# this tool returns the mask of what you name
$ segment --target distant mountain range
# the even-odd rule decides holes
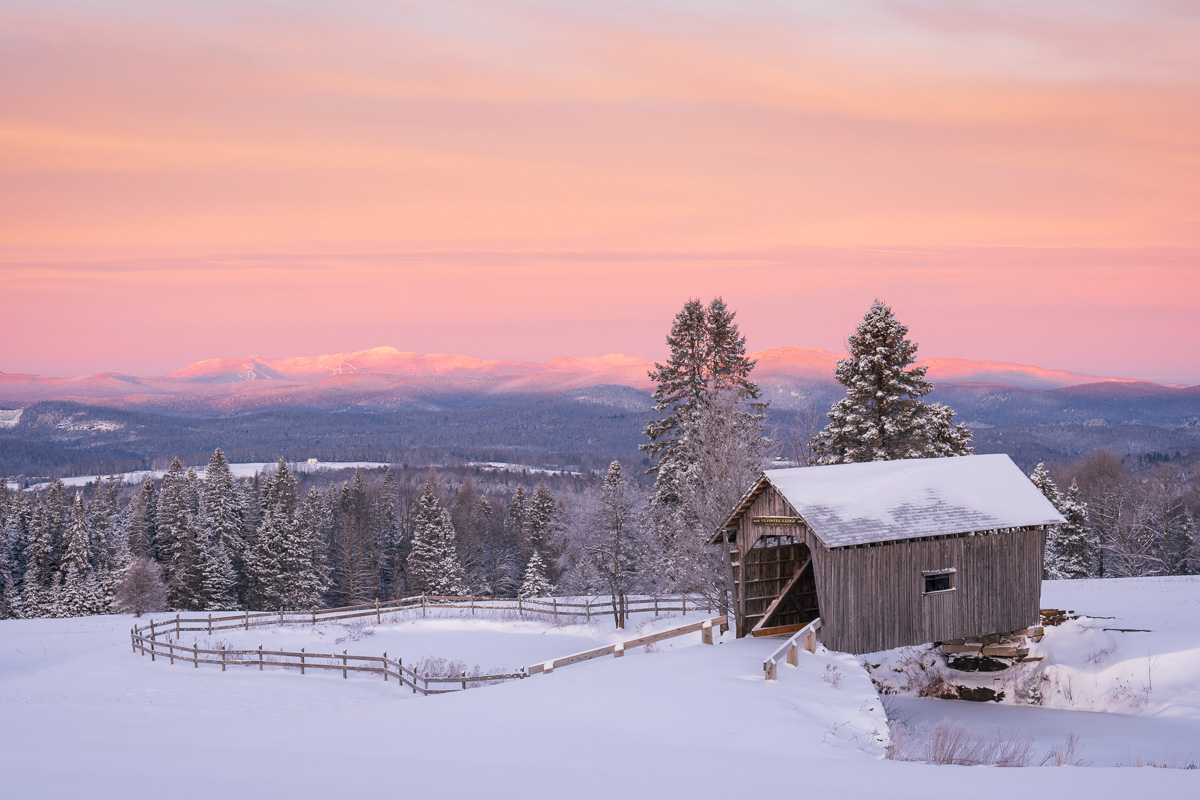
[[[217,359],[198,362],[163,376],[143,377],[111,373],[69,378],[0,373],[0,475],[92,474],[160,467],[175,453],[201,465],[217,445],[238,461],[271,461],[278,457],[438,464],[507,461],[557,469],[602,471],[614,457],[645,468],[651,463],[638,450],[645,422],[653,416],[649,360],[633,356],[559,357],[540,363],[480,359],[463,355],[425,355],[383,347],[359,352],[310,357]],[[935,358],[921,362],[935,386],[931,399],[946,402],[973,431],[976,452],[1007,452],[1026,469],[1040,461],[1069,461],[1100,445],[1154,464],[1169,457],[1200,461],[1200,387],[1178,387],[1008,363]],[[825,412],[845,391],[833,378],[839,353],[785,346],[752,354],[758,363],[752,375],[770,403],[766,424],[785,458],[791,445],[823,426]]]
[[[405,353],[389,346],[362,351],[309,357],[209,359],[176,370],[164,376],[144,377],[112,373],[66,378],[0,372],[0,407],[17,408],[48,400],[63,400],[108,407],[190,415],[226,415],[270,408],[290,407],[316,410],[401,408],[488,407],[521,398],[548,397],[607,385],[649,391],[652,360],[619,354],[591,357],[561,356],[542,363],[481,359],[466,355]],[[984,384],[1045,391],[1092,385],[1094,394],[1176,393],[1187,389],[1010,363],[943,358],[920,361],[934,384]],[[798,347],[783,347],[751,354],[759,362],[753,374],[773,401],[792,408],[826,395],[836,386],[832,373],[841,354]]]

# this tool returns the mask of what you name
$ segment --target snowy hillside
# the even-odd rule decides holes
[[[371,677],[232,668],[157,663],[130,652],[130,617],[0,621],[0,769],[7,797],[64,797],[88,788],[95,797],[133,796],[210,797],[217,793],[298,797],[365,796],[523,797],[548,794],[570,797],[766,797],[786,793],[928,797],[930,786],[969,786],[973,798],[1084,793],[1103,797],[1150,792],[1187,797],[1197,789],[1197,772],[1170,769],[972,768],[889,761],[882,755],[887,736],[880,698],[853,657],[832,653],[801,654],[800,667],[781,667],[778,682],[764,682],[760,664],[778,640],[726,640],[711,648],[692,638],[620,659],[602,659],[500,685],[426,698]],[[294,645],[317,639],[354,652],[441,656],[504,668],[617,636],[610,628],[496,620],[432,619],[374,626],[327,626],[236,632],[237,644]],[[1200,624],[1187,616],[1200,600],[1200,583],[1176,581],[1161,592],[1154,581],[1047,587],[1047,601],[1074,608],[1127,614],[1130,628],[1153,610],[1157,631],[1138,641],[1164,653],[1160,707],[1144,710],[1200,732],[1195,706],[1174,707],[1167,691],[1181,697],[1187,681],[1168,676],[1196,673]],[[971,703],[976,713],[1025,710]],[[1081,722],[1118,716],[1074,713]]]

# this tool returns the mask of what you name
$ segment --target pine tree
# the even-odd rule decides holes
[[[526,529],[527,539],[531,550],[546,550],[550,548],[560,528],[560,515],[557,501],[543,479],[536,488],[529,504]]]
[[[21,603],[26,617],[54,616],[57,603],[55,580],[59,578],[57,556],[54,550],[52,513],[45,502],[35,500],[29,528],[29,543],[27,551],[27,565],[23,578]]]
[[[404,574],[406,551],[403,532],[398,513],[398,491],[395,477],[389,467],[385,472],[382,484],[376,517],[378,526],[378,539],[380,543],[380,573],[381,597],[392,599],[399,598],[404,584]]]
[[[245,592],[244,561],[246,546],[244,531],[244,510],[239,492],[222,449],[216,448],[206,469],[204,485],[201,495],[201,529],[209,554],[205,567],[205,592],[208,605],[224,608],[234,607]]]
[[[834,376],[847,389],[846,397],[836,403],[828,414],[830,422],[814,440],[813,449],[818,463],[830,464],[961,455],[971,452],[970,430],[953,422],[953,412],[942,404],[927,405],[921,399],[934,388],[924,379],[925,367],[913,367],[917,346],[907,338],[908,328],[897,320],[889,306],[876,300],[849,341],[850,357],[839,362]]]
[[[98,594],[98,613],[111,613],[116,585],[125,568],[132,559],[129,550],[127,537],[118,508],[119,485],[115,477],[111,475],[102,483],[98,477],[88,512],[88,516],[93,538],[92,557]]]
[[[315,487],[306,496],[300,507],[298,514],[300,533],[300,553],[302,564],[293,584],[289,600],[294,608],[314,608],[322,606],[330,585],[330,571],[327,561],[327,541],[332,525],[332,514],[325,499]]]
[[[186,474],[176,456],[164,477],[157,502],[157,551],[162,555],[170,608],[178,610],[201,610],[205,603],[204,580],[205,566],[208,556],[197,516],[198,506],[198,488],[193,469]]]
[[[554,585],[546,578],[546,565],[536,546],[532,551],[526,566],[523,582],[518,595],[523,598],[540,597],[547,597],[554,593]]]
[[[1055,508],[1059,513],[1063,513],[1064,503],[1064,497],[1057,487],[1044,463],[1039,463],[1029,477],[1031,482]],[[1052,525],[1048,527],[1043,568],[1043,579],[1052,579],[1061,577],[1055,573],[1058,561],[1057,551],[1061,525]]]
[[[275,610],[284,608],[290,599],[289,585],[304,571],[307,559],[303,551],[303,539],[297,515],[296,483],[285,461],[281,458],[274,473],[267,478],[263,487],[260,524],[256,534],[254,546],[247,560],[248,605],[255,610]]]
[[[125,519],[126,534],[131,555],[135,558],[157,558],[158,554],[156,549],[157,535],[157,494],[153,480],[146,478],[139,493],[126,508]]]
[[[1056,526],[1053,548],[1047,548],[1053,552],[1053,559],[1050,565],[1051,578],[1074,579],[1095,577],[1099,546],[1094,533],[1089,523],[1086,504],[1083,500],[1077,483],[1073,481],[1067,492],[1063,497],[1060,511],[1066,519],[1066,523]]]
[[[61,566],[61,594],[57,597],[58,613],[69,617],[83,616],[97,612],[100,601],[91,562],[91,532],[89,528],[82,495],[76,493],[66,537],[66,547]]]
[[[650,499],[647,542],[653,542],[658,555],[653,573],[658,587],[679,591],[703,591],[723,606],[728,595],[732,572],[728,557],[702,544],[712,532],[711,507],[733,502],[762,467],[770,443],[763,430],[765,407],[759,387],[748,378],[756,362],[746,357],[745,342],[722,298],[715,298],[707,309],[697,300],[690,300],[676,317],[667,341],[671,354],[666,364],[657,364],[650,376],[655,383],[655,410],[662,416],[646,425],[645,434],[651,441],[640,448],[657,457],[654,491]],[[718,485],[704,478],[704,470],[712,470],[714,457],[729,478]],[[739,484],[731,498],[722,487],[727,483]]]
[[[467,594],[465,582],[465,572],[458,558],[456,534],[448,512],[442,506],[436,492],[436,478],[431,472],[418,504],[414,524],[412,547],[408,559],[408,572],[415,588],[420,589],[423,593],[439,596],[461,596]]]
[[[650,441],[639,448],[658,458],[653,470],[658,476],[653,503],[667,505],[678,504],[679,475],[687,469],[695,457],[681,435],[687,420],[701,413],[719,393],[733,397],[739,407],[735,411],[751,420],[761,420],[766,403],[760,402],[761,389],[748,378],[756,362],[747,358],[745,351],[745,336],[740,336],[733,316],[719,296],[706,308],[698,299],[689,300],[676,317],[667,339],[670,355],[666,364],[656,364],[649,376],[656,386],[653,396],[655,403],[654,410],[662,416],[649,422],[643,431]]]

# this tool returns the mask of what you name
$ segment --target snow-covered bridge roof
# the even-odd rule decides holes
[[[783,495],[827,547],[835,547],[975,531],[1061,523],[1065,520],[1006,454],[915,459],[767,470],[763,476]]]

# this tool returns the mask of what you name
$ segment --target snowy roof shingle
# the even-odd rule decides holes
[[[1006,454],[901,460],[768,470],[763,475],[786,498],[827,547],[837,547],[975,531],[1062,523],[1066,521]]]

